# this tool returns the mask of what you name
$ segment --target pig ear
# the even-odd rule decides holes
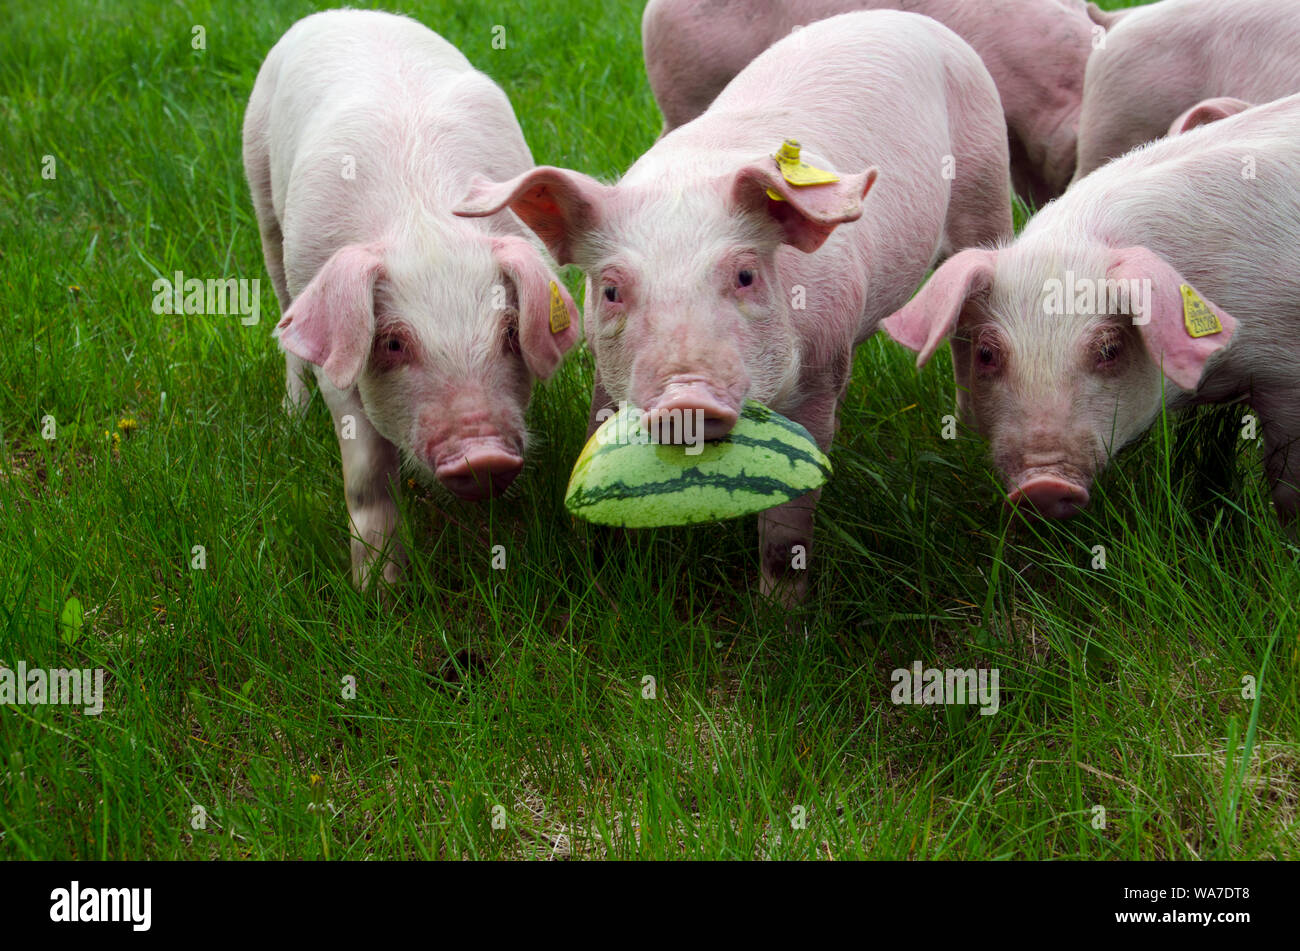
[[[340,390],[350,390],[366,365],[374,334],[374,287],[384,265],[377,247],[353,245],[342,248],[335,253],[294,300],[276,328],[283,349],[323,369],[330,382]]]
[[[1194,128],[1230,117],[1252,107],[1250,103],[1231,97],[1219,97],[1202,101],[1178,117],[1171,126],[1169,135],[1175,135],[1184,133]]]
[[[1108,279],[1145,281],[1139,299],[1146,297],[1145,288],[1150,288],[1150,303],[1147,314],[1135,314],[1133,320],[1140,330],[1146,350],[1166,376],[1184,390],[1193,392],[1197,389],[1206,363],[1213,354],[1229,343],[1237,324],[1235,318],[1198,292],[1166,261],[1147,248],[1133,247],[1117,251],[1108,270]]]
[[[955,255],[943,264],[907,305],[884,320],[882,325],[891,338],[918,353],[917,367],[924,366],[944,339],[955,331],[964,305],[971,296],[987,289],[992,284],[997,251],[984,249],[968,249]]]
[[[499,265],[515,284],[519,306],[519,338],[521,350],[529,370],[540,379],[548,379],[559,366],[565,354],[578,340],[578,315],[576,307],[566,287],[549,268],[536,248],[521,238],[508,236],[493,239],[494,255]]]
[[[735,174],[732,185],[732,199],[745,208],[765,214],[775,220],[781,227],[785,242],[807,253],[817,250],[839,224],[856,220],[862,215],[862,200],[875,182],[878,173],[874,167],[860,174],[843,175],[838,182],[801,186],[790,185],[771,158],[743,167]],[[772,198],[769,191],[780,195],[780,200]]]
[[[486,217],[508,207],[541,239],[560,265],[572,263],[575,239],[598,224],[600,207],[610,189],[594,179],[577,172],[548,166],[538,166],[506,182],[494,182],[481,177],[475,180],[467,194],[453,210],[454,214],[463,217]]]
[[[1095,24],[1109,30],[1128,14],[1128,10],[1109,11],[1101,9],[1095,2],[1087,2],[1086,7],[1086,12],[1089,19]]]

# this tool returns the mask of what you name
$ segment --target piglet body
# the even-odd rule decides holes
[[[1300,3],[1295,0],[1166,0],[1126,11],[1118,18],[1098,12],[1097,19],[1109,27],[1104,42],[1087,61],[1078,129],[1078,158],[1074,181],[1133,148],[1164,135],[1178,116],[1205,100],[1220,100],[1226,111],[1201,113],[1201,121],[1240,111],[1232,99],[1259,104],[1300,92]]]
[[[1031,505],[1049,516],[1071,516],[1087,503],[1092,480],[1111,457],[1148,428],[1166,402],[1172,410],[1199,403],[1247,400],[1259,415],[1273,497],[1281,518],[1292,518],[1300,501],[1300,457],[1292,445],[1300,436],[1300,197],[1300,96],[1290,96],[1150,144],[1102,167],[1034,217],[1015,241],[997,250],[968,250],[946,262],[911,302],[884,322],[888,333],[926,358],[951,334],[962,416],[986,437],[1011,501]]]
[[[1061,193],[1070,180],[1076,157],[1076,135],[1085,68],[1095,38],[1104,31],[1090,20],[1082,0],[650,0],[643,14],[642,35],[647,74],[667,132],[699,116],[735,76],[763,50],[807,24],[846,12],[885,9],[901,10],[932,17],[958,34],[979,54],[998,88],[1010,140],[1012,175],[1018,191],[1040,204]]]
[[[614,187],[563,169],[541,168],[504,183],[481,182],[458,212],[486,215],[508,205],[545,240],[560,262],[577,262],[588,274],[585,329],[597,363],[592,421],[621,400],[642,408],[651,424],[680,414],[698,414],[707,439],[728,433],[747,397],[802,423],[825,448],[831,443],[855,345],[875,331],[878,321],[907,299],[935,260],[958,249],[1011,234],[1005,128],[995,86],[972,49],[933,19],[897,12],[851,13],[819,22],[769,48],[736,77],[703,115],[660,139]],[[763,591],[791,601],[803,594],[816,492],[760,515]],[[801,186],[790,183],[773,158],[787,138],[799,141],[806,165],[835,173],[837,181]]]
[[[511,176],[533,164],[505,94],[443,39],[411,19],[382,13],[346,10],[316,14],[296,23],[272,49],[259,72],[244,121],[244,158],[267,264],[282,310],[278,337],[287,357],[287,407],[300,410],[308,399],[301,373],[310,365],[336,423],[352,534],[352,566],[355,583],[366,584],[380,567],[386,580],[396,580],[403,555],[393,538],[400,460],[464,498],[477,499],[501,492],[520,471],[525,448],[524,414],[534,379],[551,374],[576,336],[576,309],[533,238],[509,213],[474,222],[456,218],[449,209],[474,175]]]

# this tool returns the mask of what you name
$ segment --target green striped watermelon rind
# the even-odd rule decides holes
[[[754,401],[746,401],[736,426],[725,438],[705,443],[697,455],[688,455],[686,446],[654,444],[640,424],[641,410],[630,406],[606,420],[590,439],[575,464],[566,495],[566,507],[572,515],[596,523],[629,528],[699,524],[754,514],[801,496],[825,483],[832,471],[831,464],[804,427]]]

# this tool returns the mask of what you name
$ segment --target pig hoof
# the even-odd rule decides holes
[[[353,563],[352,576],[354,587],[361,592],[377,592],[386,605],[391,605],[394,592],[400,585],[405,575],[404,556],[399,553],[394,557],[385,558],[382,562],[378,559]]]
[[[295,393],[287,393],[282,401],[282,409],[285,415],[293,419],[301,419],[306,416],[310,400],[310,395],[305,389]]]
[[[764,570],[760,582],[760,593],[763,598],[782,608],[789,610],[798,607],[806,598],[808,587],[808,580],[804,573],[790,573],[776,575]]]

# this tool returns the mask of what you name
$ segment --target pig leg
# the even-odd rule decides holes
[[[1031,162],[1023,145],[1018,138],[1012,138],[1009,143],[1010,153],[1010,173],[1014,192],[1020,196],[1035,209],[1042,207],[1064,188],[1064,183],[1055,192],[1040,176],[1035,165]],[[961,250],[963,246],[958,246],[955,250]]]
[[[595,431],[607,416],[600,416],[602,410],[617,411],[617,406],[610,397],[597,376],[593,387],[587,434],[589,440]]]
[[[822,490],[817,489],[801,497],[759,514],[759,542],[761,562],[760,594],[785,608],[792,608],[804,600],[808,591],[807,566],[811,548],[815,508]]]
[[[343,394],[323,382],[322,391],[331,410],[339,440],[351,535],[352,579],[357,588],[364,590],[381,574],[384,581],[392,585],[400,579],[406,554],[394,536],[397,520],[396,496],[398,487],[400,461],[397,448],[378,433],[368,419],[356,390]]]
[[[760,593],[785,608],[794,607],[805,599],[808,588],[807,568],[811,554],[815,510],[822,491],[818,489],[759,514],[759,544],[761,564]],[[825,392],[809,397],[791,418],[807,428],[823,451],[829,450],[837,425],[839,392]]]
[[[1279,412],[1269,413],[1265,406],[1258,407],[1262,424],[1265,456],[1265,470],[1271,486],[1271,493],[1279,520],[1284,524],[1294,525],[1300,509],[1300,409],[1300,394],[1290,392],[1285,399],[1269,399],[1268,407],[1286,407]]]
[[[310,371],[310,365],[295,354],[286,352],[286,393],[283,403],[284,412],[288,415],[300,418],[305,415],[310,398],[310,393],[303,375]]]
[[[976,140],[959,149],[955,164],[955,176],[944,230],[946,239],[945,246],[954,252],[972,247],[989,246],[997,242],[1014,237],[1010,183],[1006,162],[1007,158],[1003,141],[995,135],[995,129],[989,128],[982,142]]]
[[[281,226],[273,207],[268,153],[263,148],[251,146],[245,150],[245,164],[259,228],[265,263],[280,307],[281,315],[290,307],[291,297],[288,292],[283,259],[283,236]],[[310,396],[303,374],[308,371],[307,363],[295,355],[286,353],[286,395],[282,406],[288,415],[301,417],[305,412]],[[261,110],[256,115],[260,118]]]

